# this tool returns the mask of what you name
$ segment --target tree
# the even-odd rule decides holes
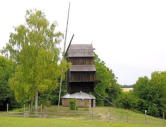
[[[122,88],[133,88],[133,85],[121,85]]]
[[[121,90],[120,86],[117,82],[117,80],[114,74],[111,69],[110,69],[105,65],[104,61],[101,60],[97,55],[98,54],[95,54],[94,65],[95,63],[96,71],[96,77],[99,81],[100,79],[100,83],[97,84],[95,88],[95,93],[97,93],[103,96],[108,99],[112,102],[118,97],[121,92]],[[104,105],[104,100],[100,100],[102,99],[100,97],[96,95],[96,100],[98,105]],[[106,102],[105,103],[106,105]]]
[[[152,103],[153,101],[154,105],[158,110],[160,116],[162,116],[162,113],[165,112],[166,112],[166,73],[165,71],[163,72],[153,72],[151,75],[151,77],[150,84],[154,86],[151,88],[153,91],[153,93],[151,94],[155,95],[155,99],[154,97]]]
[[[134,86],[134,94],[139,98],[138,105],[138,109],[143,112],[145,111],[143,110],[147,110],[147,112],[149,115],[158,116],[162,116],[163,110],[165,113],[166,109],[166,72],[153,72],[151,75],[151,79],[149,79],[146,77],[140,77]]]
[[[116,98],[116,106],[127,109],[136,109],[137,107],[138,102],[138,98],[135,96],[134,95],[132,91],[128,91],[130,92],[123,92],[118,98],[117,100]]]
[[[136,96],[142,99],[145,99],[146,101],[147,97],[147,93],[149,90],[149,81],[148,77],[144,76],[146,77],[141,77],[137,80],[135,86],[134,84],[134,89],[133,90]]]
[[[56,89],[47,91],[41,94],[39,94],[39,103],[42,104],[50,104],[57,105],[58,104],[59,94],[59,89],[60,85],[58,85],[58,87]],[[64,96],[66,94],[67,90],[67,84],[65,83],[67,83],[65,79],[62,83],[62,87],[61,96]]]
[[[28,10],[25,17],[26,23],[25,25],[21,25],[15,28],[15,32],[10,34],[10,39],[6,46],[3,50],[3,53],[7,56],[12,60],[16,62],[16,70],[12,78],[10,78],[9,84],[14,92],[17,102],[25,102],[26,99],[32,104],[35,99],[35,108],[37,112],[38,106],[38,94],[46,91],[55,89],[59,83],[59,78],[62,72],[64,76],[64,74],[68,68],[68,64],[65,60],[59,64],[58,63],[60,58],[59,57],[60,49],[57,47],[63,36],[62,32],[55,32],[56,24],[54,23],[50,24],[43,12],[38,10]],[[63,66],[63,72],[60,71]]]
[[[15,66],[13,62],[2,56],[0,56],[0,92],[1,90],[0,95],[0,110],[5,110],[7,103],[8,103],[10,107],[12,105],[10,104],[15,105],[16,105],[16,102],[14,98],[14,95],[9,86],[8,81],[11,76],[14,72],[14,68]]]

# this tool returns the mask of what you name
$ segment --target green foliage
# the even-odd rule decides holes
[[[50,102],[51,102],[52,105],[57,105],[58,103],[58,101],[59,97],[58,99],[59,95],[59,84],[57,88],[53,90],[47,91],[41,94],[39,94],[39,104],[47,105],[48,100]],[[65,79],[62,83],[62,88],[61,86],[62,90],[61,88],[62,92],[61,90],[61,96],[65,95],[67,91],[67,90],[66,86],[67,88],[66,81]]]
[[[17,104],[14,98],[14,95],[9,86],[8,79],[9,81],[10,76],[14,73],[14,69],[15,65],[11,60],[9,60],[6,58],[2,56],[0,56],[0,110],[5,110],[6,108],[7,102],[9,105],[10,106],[17,106]]]
[[[143,77],[139,78],[134,87],[134,94],[139,98],[138,105],[138,110],[139,110],[143,112],[145,111],[143,110],[147,110],[147,114],[154,116],[162,116],[162,113],[166,111],[166,72],[153,72],[151,76],[151,79],[146,78],[148,77]]]
[[[102,61],[95,53],[94,65],[95,63],[96,71],[96,76],[97,80],[100,80],[100,83],[97,84],[95,88],[95,92],[98,93],[103,96],[107,98],[111,101],[112,101],[112,102],[116,100],[121,93],[121,89],[119,83],[118,85],[117,80],[114,74],[111,69],[110,69],[105,65],[104,61]],[[103,100],[98,96],[96,94],[96,101],[98,105],[105,105],[103,104],[107,105],[107,102]]]
[[[136,96],[134,96],[133,92],[123,92],[116,101],[116,105],[119,107],[126,109],[136,109],[137,108],[138,100]]]
[[[15,28],[15,32],[10,34],[10,39],[6,46],[2,52],[12,60],[16,62],[16,70],[14,74],[10,79],[9,83],[11,88],[14,92],[17,101],[25,103],[34,101],[34,97],[37,93],[41,94],[47,91],[53,90],[57,88],[59,83],[59,78],[62,74],[63,78],[65,73],[68,68],[69,64],[64,59],[59,65],[58,63],[60,59],[59,57],[60,49],[57,47],[63,36],[62,32],[55,32],[56,25],[55,23],[51,24],[49,22],[46,18],[43,12],[36,10],[28,10],[25,17],[26,23],[25,25],[21,25]],[[61,71],[62,69],[63,67],[63,71]]]
[[[133,89],[136,96],[137,96],[142,99],[148,99],[147,93],[145,93],[149,91],[150,84],[149,86],[149,79],[146,77],[140,77],[134,86],[134,89]],[[151,97],[150,99],[152,99]]]
[[[116,82],[118,81],[111,81],[111,85],[106,89],[106,93],[108,94],[108,99],[113,102],[117,100],[116,99],[122,94],[122,91],[120,85]]]
[[[70,99],[69,103],[70,105],[70,109],[73,110],[77,110],[78,108],[76,103],[76,99],[72,98],[74,99]]]
[[[133,88],[133,85],[121,85],[122,88]]]

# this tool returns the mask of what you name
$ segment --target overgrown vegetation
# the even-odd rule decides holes
[[[70,105],[70,109],[73,110],[77,110],[78,108],[76,103],[76,99],[72,98],[74,99],[70,99],[69,103]]]
[[[134,87],[134,91],[133,92],[135,96],[139,98],[138,103],[138,108],[140,111],[147,110],[147,112],[149,115],[158,116],[162,116],[163,112],[166,112],[166,72],[153,72],[151,75],[151,79],[146,78],[148,77],[143,77],[139,78]]]
[[[134,90],[127,93],[123,93],[117,100],[116,103],[118,107],[121,107],[127,109],[131,109],[140,111],[144,113],[145,111],[146,110],[147,110],[147,114],[150,115],[158,117],[162,117],[164,115],[162,114],[166,112],[166,72],[153,72],[150,79],[147,77],[141,77],[139,78],[134,86]]]
[[[10,107],[8,108],[16,107],[18,107],[19,106],[15,100],[14,94],[12,90],[11,90],[9,85],[8,82],[9,78],[11,77],[14,72],[15,68],[15,64],[10,60],[9,60],[6,58],[2,56],[0,56],[0,110],[6,110],[6,107],[8,103]],[[12,107],[11,106],[12,104]]]

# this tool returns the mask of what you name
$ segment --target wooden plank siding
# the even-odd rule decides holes
[[[72,64],[72,65],[69,69],[67,73],[67,92],[70,93],[79,92],[81,91],[89,93],[94,91],[94,87],[96,83],[96,69],[94,65],[94,54],[93,50],[94,50],[92,45],[90,44],[71,44],[70,47],[68,47],[66,54],[67,61],[71,62]]]
[[[74,72],[95,72],[96,70],[95,66],[93,65],[72,65],[69,70],[69,71]]]
[[[92,82],[96,80],[95,72],[69,72],[69,82]]]
[[[67,89],[68,93],[73,93],[82,91],[83,92],[87,92],[88,93],[93,91],[95,84],[92,82],[71,82],[73,83],[69,83]]]
[[[93,59],[95,58],[91,57],[71,57],[73,58],[68,58],[69,62],[73,63],[71,64],[74,65],[93,65],[94,64]]]

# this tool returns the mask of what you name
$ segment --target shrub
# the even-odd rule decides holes
[[[127,109],[136,109],[137,107],[137,103],[138,99],[134,96],[132,92],[124,92],[126,93],[122,93],[122,95],[117,99],[115,103],[116,103],[116,106]]]
[[[69,101],[70,105],[70,109],[73,110],[77,110],[78,108],[76,103],[76,99],[72,98],[74,99],[70,99],[70,103]]]
[[[147,112],[148,115],[156,116],[159,117],[159,110],[157,106],[158,105],[153,104],[149,104]]]

